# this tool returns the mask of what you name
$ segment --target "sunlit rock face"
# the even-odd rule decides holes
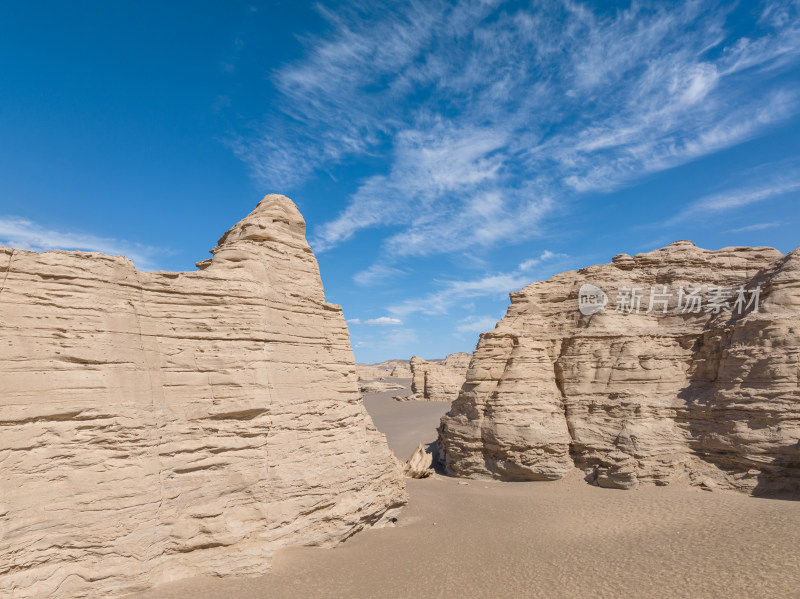
[[[512,294],[510,309],[494,330],[482,335],[457,401],[441,422],[439,443],[448,471],[459,476],[522,480],[554,480],[577,466],[600,486],[630,489],[643,484],[665,485],[680,479],[710,488],[729,488],[755,493],[796,490],[800,484],[800,249],[786,256],[771,248],[732,247],[716,251],[701,250],[689,242],[677,242],[665,248],[632,257],[620,254],[611,263],[563,273]],[[606,290],[606,303],[601,309],[578,305],[582,286]],[[714,287],[729,288],[728,305],[715,309],[720,304]],[[643,295],[638,313],[628,300],[634,287]],[[700,288],[700,310],[689,301],[688,291]],[[746,303],[735,305],[741,288]],[[758,295],[758,310],[752,300]]]
[[[30,252],[0,248],[0,596],[20,598],[63,597],[110,597],[190,575],[254,574],[265,571],[275,550],[286,545],[331,545],[368,526],[387,522],[405,501],[402,478],[382,435],[375,429],[360,400],[348,331],[339,306],[326,303],[317,263],[305,239],[305,222],[294,204],[284,196],[270,195],[221,238],[211,257],[194,272],[140,272],[124,257],[82,252]]]

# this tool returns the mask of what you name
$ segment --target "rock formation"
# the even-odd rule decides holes
[[[471,355],[466,353],[455,353],[447,356],[441,363],[425,360],[416,356],[412,357],[410,364],[412,379],[411,396],[395,398],[401,401],[453,401],[458,395],[459,390],[464,382]]]
[[[798,490],[800,479],[800,249],[785,256],[771,248],[732,247],[716,251],[701,250],[689,242],[677,242],[665,248],[636,256],[618,255],[611,263],[563,273],[512,294],[509,310],[493,331],[482,334],[460,395],[440,424],[439,442],[447,472],[466,477],[488,476],[508,480],[554,480],[577,466],[601,486],[630,489],[642,484],[664,484],[687,478],[692,484],[760,493]],[[643,296],[637,312],[635,296]]]
[[[402,360],[388,360],[383,362],[374,364],[356,364],[356,371],[358,378],[359,391],[366,393],[371,393],[382,392],[392,390],[402,389],[407,386],[396,381],[385,381],[386,378],[411,378],[412,375],[408,365],[408,361]]]
[[[356,364],[356,370],[360,379],[365,380],[379,380],[387,377],[398,378],[411,378],[411,373],[408,360],[402,360],[394,359],[378,363],[372,364]]]
[[[436,473],[433,467],[435,448],[435,444],[432,443],[427,446],[420,443],[407,461],[403,466],[403,473],[406,477],[419,479],[422,478],[428,478]]]
[[[359,381],[370,381],[381,380],[390,374],[387,370],[374,365],[364,364],[359,364],[355,364],[357,377]]]
[[[356,364],[356,371],[358,378],[358,382],[359,390],[363,393],[374,393],[402,389],[407,386],[396,381],[386,381],[385,378],[408,378],[406,377],[398,377],[395,373],[398,369],[407,368],[407,362],[399,360],[391,360],[380,363],[374,364]],[[405,373],[400,370],[401,375]]]
[[[442,365],[453,370],[463,373],[465,376],[473,354],[462,352],[458,352],[446,356],[442,362]]]
[[[397,366],[392,370],[391,375],[394,378],[412,378],[413,374],[409,364],[405,363]]]
[[[395,359],[391,359],[378,363],[372,365],[374,366],[386,370],[391,376],[395,376],[396,369],[399,369],[398,372],[402,372],[403,368],[409,368],[409,360]]]
[[[331,545],[368,526],[387,521],[405,501],[402,478],[383,436],[376,431],[360,400],[348,332],[340,307],[325,301],[317,263],[305,239],[305,223],[292,201],[271,194],[220,239],[211,259],[198,263],[199,272],[138,272],[127,258],[86,252],[27,252],[0,247],[0,596],[17,598],[70,597],[110,597],[190,575],[256,574],[265,571],[274,550],[289,545]]]
[[[362,393],[378,393],[407,388],[403,385],[392,381],[373,380],[364,381],[360,379],[358,383],[359,389]]]

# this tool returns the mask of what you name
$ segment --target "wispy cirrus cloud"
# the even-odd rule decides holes
[[[387,280],[393,279],[409,274],[404,270],[384,264],[379,263],[375,263],[366,269],[355,274],[352,278],[356,284],[362,286],[371,286]]]
[[[440,290],[420,298],[410,299],[388,307],[388,312],[400,316],[404,316],[415,313],[420,313],[432,315],[439,314],[445,314],[452,307],[464,299],[491,296],[504,296],[510,292],[521,288],[531,282],[530,277],[517,272],[487,275],[478,279],[449,281],[439,282]]]
[[[773,228],[781,226],[781,223],[777,222],[769,222],[765,223],[758,223],[737,228],[731,229],[726,232],[730,233],[737,233],[757,231]]]
[[[12,216],[0,217],[0,243],[13,248],[39,252],[54,250],[71,250],[94,251],[112,255],[123,255],[133,261],[138,268],[145,270],[153,270],[157,268],[158,260],[167,250],[160,248],[123,240],[95,236],[90,234],[49,229],[27,219]]]
[[[404,316],[415,313],[421,313],[430,315],[445,314],[452,307],[463,303],[463,300],[473,298],[506,296],[509,292],[518,290],[535,280],[532,270],[543,263],[561,258],[568,258],[567,254],[560,254],[545,249],[539,256],[523,261],[513,272],[487,274],[480,278],[468,280],[452,280],[436,282],[440,289],[421,298],[408,299],[388,307],[388,312],[398,316]]]
[[[396,326],[403,325],[403,321],[397,318],[383,316],[385,317],[381,317],[363,320],[358,318],[348,319],[347,324],[361,324],[375,326]]]
[[[249,165],[255,177],[273,186],[295,184],[320,170],[363,157],[386,159],[386,169],[363,180],[339,215],[313,231],[312,243],[318,252],[333,248],[369,227],[390,227],[383,250],[390,257],[417,256],[520,241],[539,234],[546,219],[564,204],[590,192],[614,190],[651,173],[670,168],[751,139],[799,112],[799,93],[776,76],[800,62],[800,10],[796,1],[763,1],[757,14],[759,29],[742,36],[727,25],[734,4],[642,2],[623,10],[603,13],[579,2],[517,4],[483,0],[453,3],[432,0],[405,4],[361,3],[320,9],[330,28],[324,36],[306,39],[306,57],[273,73],[277,106],[254,130],[231,141],[235,151]]]
[[[670,226],[699,216],[718,214],[745,207],[757,203],[785,196],[789,194],[800,192],[800,170],[794,171],[774,173],[765,180],[756,184],[742,184],[701,198],[691,203],[683,210],[667,221],[665,225]],[[754,230],[745,228],[743,230]]]
[[[394,328],[386,331],[377,336],[368,335],[363,337],[358,341],[353,344],[354,348],[358,348],[389,351],[393,355],[413,355],[415,345],[419,343],[419,337],[415,330],[407,328]]]
[[[561,253],[556,253],[549,250],[545,250],[537,257],[528,259],[519,264],[519,271],[526,271],[530,270],[543,262],[560,258],[568,258],[568,255]]]
[[[491,316],[470,316],[458,322],[455,330],[459,333],[480,333],[494,329],[497,322],[501,319]]]
[[[490,227],[476,229],[474,219],[489,219],[486,224],[494,224],[504,219],[491,217],[494,210],[503,210],[503,199],[498,193],[486,192],[465,200],[458,205],[466,211],[457,213],[455,207],[442,206],[441,197],[453,194],[469,194],[497,177],[503,162],[492,154],[504,146],[506,140],[500,132],[490,129],[475,128],[456,130],[439,120],[423,130],[407,130],[397,134],[391,169],[388,174],[371,177],[356,191],[347,207],[337,218],[317,229],[313,241],[316,251],[324,251],[350,238],[361,229],[379,225],[414,225],[401,233],[393,236],[387,241],[397,255],[426,254],[432,249],[424,244],[443,243],[450,247],[463,247],[457,237],[468,230],[487,237],[503,234]],[[441,219],[449,217],[446,225]]]

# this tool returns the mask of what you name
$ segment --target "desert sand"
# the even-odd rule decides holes
[[[733,492],[708,492],[678,485],[624,491],[599,488],[585,483],[576,469],[563,479],[551,482],[505,482],[465,480],[440,476],[422,480],[407,480],[410,503],[400,514],[396,527],[364,531],[334,549],[304,547],[279,550],[268,574],[255,577],[185,579],[131,597],[138,599],[236,599],[316,597],[347,598],[474,597],[693,597],[797,597],[800,583],[800,501],[756,498]],[[390,392],[365,396],[365,404],[379,430],[386,434],[390,447],[404,460],[418,443],[435,441],[439,415],[449,406],[439,403],[395,402]]]
[[[428,443],[436,441],[436,431],[440,419],[450,408],[450,402],[398,402],[392,397],[399,394],[397,390],[383,393],[364,393],[363,398],[364,404],[377,428],[386,435],[391,449],[398,458],[403,461],[407,460],[420,443]],[[406,392],[410,390],[411,379],[399,379],[391,378],[385,380],[404,384]]]

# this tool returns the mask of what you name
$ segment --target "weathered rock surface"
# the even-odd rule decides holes
[[[405,501],[402,478],[383,436],[375,429],[360,400],[348,332],[339,306],[326,303],[317,263],[305,239],[305,224],[295,205],[284,196],[266,196],[251,214],[228,231],[197,272],[139,272],[125,257],[83,252],[30,252],[0,248],[0,596],[21,598],[64,597],[110,597],[190,575],[254,574],[265,571],[274,550],[287,545],[332,545],[365,527],[386,521]]]
[[[460,395],[441,422],[439,443],[448,472],[465,477],[487,476],[509,480],[550,480],[560,478],[576,465],[601,486],[631,489],[641,484],[665,484],[685,478],[694,484],[759,493],[798,490],[800,479],[800,249],[786,256],[771,248],[732,247],[716,251],[701,250],[689,242],[677,242],[665,248],[636,256],[619,255],[611,263],[563,273],[511,294],[511,306],[495,330],[482,334]],[[760,309],[705,311],[714,295],[708,286],[745,287],[748,301],[761,286]],[[578,310],[579,289],[586,283],[600,287],[610,295],[606,309],[586,316]],[[624,288],[642,288],[645,295],[640,313],[615,311],[614,294]],[[680,288],[703,287],[703,307],[698,313],[677,307]],[[650,287],[675,293],[648,313]]]
[[[409,363],[412,376],[411,395],[398,396],[394,398],[398,401],[452,401],[458,396],[458,392],[464,381],[471,355],[466,353],[449,354],[444,360],[428,361],[414,355]]]

